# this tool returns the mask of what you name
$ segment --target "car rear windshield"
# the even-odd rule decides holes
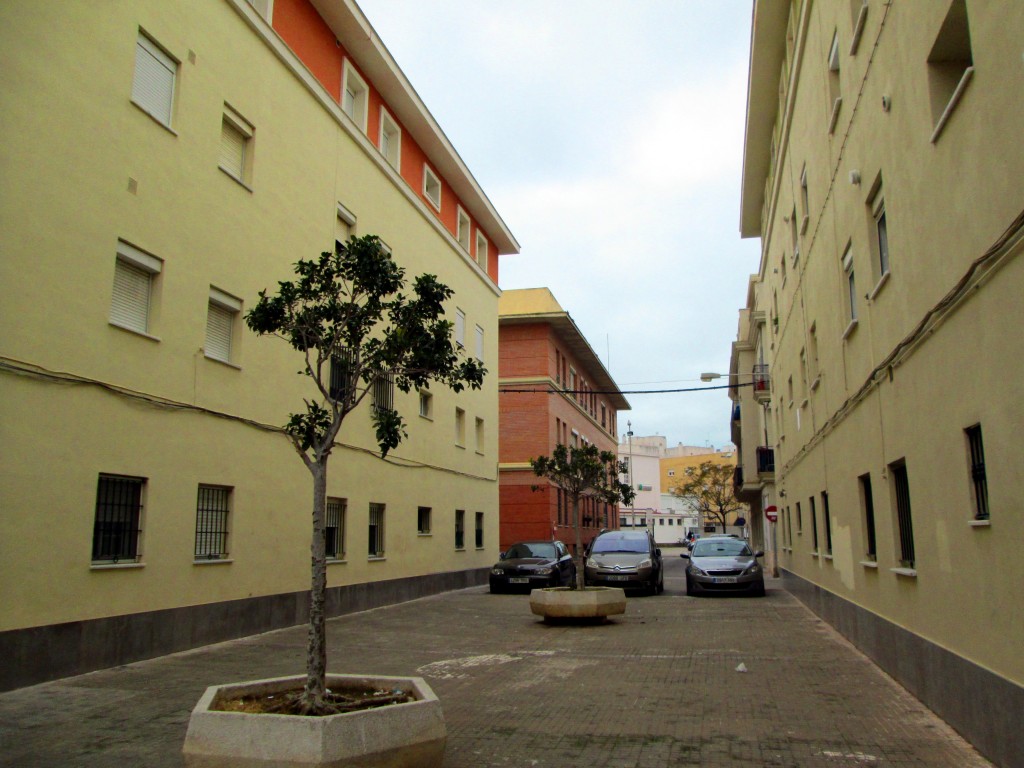
[[[550,543],[541,542],[539,543],[519,543],[512,546],[506,554],[506,558],[511,559],[536,558],[555,559],[556,555],[555,546]]]
[[[644,535],[615,533],[602,535],[595,540],[592,552],[597,553],[621,552],[648,553],[650,549],[648,537]]]
[[[721,538],[723,539],[697,541],[691,553],[691,557],[716,557],[739,556],[748,556],[752,554],[748,546],[740,540]]]

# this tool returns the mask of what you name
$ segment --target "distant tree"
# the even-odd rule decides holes
[[[620,475],[627,472],[626,463],[619,461],[614,453],[600,450],[593,444],[577,447],[569,447],[563,444],[557,444],[551,457],[545,456],[530,459],[531,467],[536,475],[547,479],[553,484],[564,491],[571,501],[572,516],[576,542],[576,555],[577,563],[575,588],[583,589],[584,559],[580,527],[580,499],[592,498],[600,502],[612,504],[631,504],[635,494],[631,486],[620,481]]]
[[[297,279],[280,283],[275,296],[261,290],[257,304],[244,316],[247,326],[257,334],[281,337],[304,357],[300,374],[312,381],[311,397],[304,398],[305,412],[292,414],[284,430],[313,478],[311,595],[306,684],[297,704],[301,714],[321,714],[333,711],[326,689],[326,640],[324,607],[326,590],[326,502],[328,461],[345,418],[370,395],[374,395],[372,420],[382,459],[406,437],[405,424],[389,397],[395,386],[404,393],[437,381],[457,392],[466,387],[480,388],[487,370],[475,359],[460,359],[451,339],[451,323],[445,320],[443,304],[453,292],[429,273],[417,277],[408,296],[404,270],[395,263],[375,236],[356,237],[313,260],[301,260],[293,266]]]
[[[745,505],[736,499],[733,488],[734,467],[709,461],[705,461],[695,467],[687,467],[684,471],[684,477],[671,490],[672,494],[689,502],[694,509],[699,512],[705,522],[709,521],[716,525],[720,524],[724,534],[728,523],[728,517],[745,509]]]

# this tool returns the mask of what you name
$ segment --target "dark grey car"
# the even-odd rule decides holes
[[[683,553],[681,557],[690,560],[686,570],[686,591],[688,595],[704,593],[745,593],[761,596],[765,595],[763,568],[756,559],[764,555],[762,551],[753,552],[744,540],[731,538],[718,537],[698,540],[689,553]]]
[[[571,585],[575,579],[576,569],[575,564],[565,545],[560,541],[536,541],[516,543],[500,555],[500,561],[492,567],[489,577],[490,591],[496,593],[521,590],[526,591],[536,588]]]
[[[657,594],[664,590],[664,577],[661,551],[656,546],[653,538],[647,530],[635,531],[609,531],[599,534],[591,543],[585,563],[584,578],[586,586],[604,586],[643,590],[649,594]]]

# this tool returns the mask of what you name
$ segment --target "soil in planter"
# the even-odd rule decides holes
[[[414,701],[414,697],[400,689],[388,690],[375,688],[371,686],[348,686],[341,690],[329,689],[325,701],[325,708],[321,711],[305,711],[301,700],[303,688],[266,693],[216,701],[211,709],[219,711],[238,712],[252,714],[278,714],[304,716],[322,716],[375,708]]]

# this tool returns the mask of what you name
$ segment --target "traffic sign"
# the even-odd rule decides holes
[[[764,511],[765,515],[769,522],[773,523],[777,521],[778,516],[777,507],[774,505],[769,505]]]

